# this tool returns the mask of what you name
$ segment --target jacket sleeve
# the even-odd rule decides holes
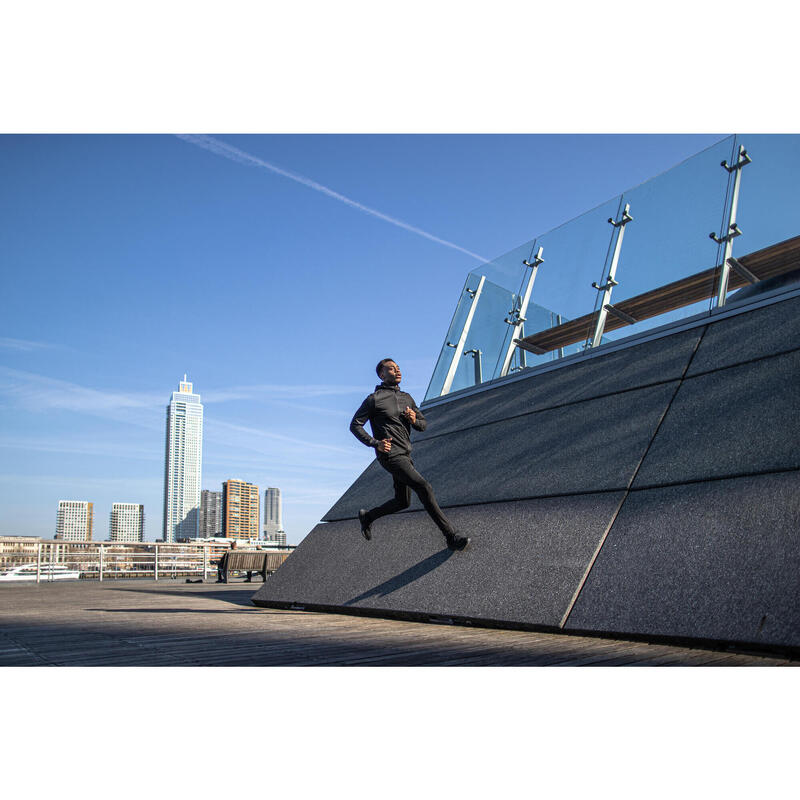
[[[378,443],[376,439],[368,434],[363,426],[370,417],[372,406],[372,398],[370,394],[364,401],[356,412],[350,424],[350,432],[361,442],[365,445],[371,447],[375,447]]]
[[[415,413],[416,417],[416,421],[412,423],[412,427],[420,432],[425,430],[427,426],[427,422],[423,414],[412,397],[411,400],[410,406]]]

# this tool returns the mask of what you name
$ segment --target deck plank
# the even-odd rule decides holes
[[[424,623],[382,618],[291,610],[255,608],[249,601],[255,589],[249,585],[185,584],[141,580],[106,583],[88,581],[6,586],[0,587],[0,666],[367,666],[674,666],[798,666],[800,659],[761,653],[736,652],[577,635]]]

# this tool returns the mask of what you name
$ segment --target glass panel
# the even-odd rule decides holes
[[[502,376],[502,370],[517,327],[513,322],[518,318],[531,270],[526,264],[531,262],[538,247],[535,239],[516,248],[492,262],[496,267],[494,274],[504,275],[516,272],[517,284],[498,284],[510,291],[507,310],[502,317],[496,320],[497,327],[503,339],[497,346],[494,356],[485,356],[483,366],[483,380],[485,381]],[[513,347],[512,352],[516,353],[518,348]],[[515,365],[518,359],[514,359]]]
[[[483,275],[495,285],[512,292],[517,291],[527,274],[527,269],[522,262],[529,259],[535,241],[529,241],[494,259],[472,272],[476,274]]]
[[[598,293],[591,284],[600,280],[610,252],[609,247],[613,230],[606,220],[616,216],[621,200],[617,197],[536,239],[536,248],[542,247],[543,262],[538,269],[525,324],[524,336],[531,336],[568,322],[586,317],[569,341],[556,347],[545,344],[546,352],[542,354],[527,353],[516,355],[513,369],[536,366],[583,350],[586,340],[591,333],[591,322],[587,317],[593,312]]]
[[[453,358],[454,349],[451,345],[457,344],[473,302],[471,293],[477,289],[480,277],[470,272],[466,280],[434,370],[432,377],[425,395],[425,400],[440,396],[450,366]]]
[[[732,241],[732,255],[738,259],[800,235],[800,195],[797,190],[800,180],[800,135],[754,135],[738,135],[737,144],[743,145],[752,162],[742,168],[739,199],[736,222],[743,234]],[[766,291],[783,288],[797,288],[799,276],[793,271],[778,274],[759,283],[732,290],[729,294],[728,303],[741,299],[755,299]],[[791,265],[785,261],[772,266],[780,272]]]
[[[479,372],[482,383],[491,379],[510,326],[504,321],[515,301],[516,294],[485,279],[480,296],[477,301],[474,314],[464,346],[461,350],[455,375],[450,393],[476,385]],[[477,283],[481,277],[472,273],[473,281]]]
[[[736,223],[743,234],[732,239],[732,255],[746,260],[750,254],[796,237],[800,251],[800,197],[795,188],[800,182],[800,137],[793,135],[750,135],[726,138],[674,168],[486,264],[468,277],[425,398],[439,397],[454,358],[455,346],[473,303],[467,289],[475,290],[482,274],[486,279],[468,336],[456,359],[457,371],[450,392],[476,385],[476,361],[480,350],[480,377],[483,382],[501,377],[515,330],[511,322],[521,303],[530,269],[522,264],[541,246],[543,261],[537,271],[520,338],[533,337],[540,354],[515,348],[509,373],[581,352],[590,344],[601,302],[608,303],[603,342],[618,340],[667,323],[710,312],[716,302],[717,285],[726,246],[708,235],[712,233],[719,239],[726,235],[733,201],[736,171],[729,172],[721,163],[736,164],[741,143],[753,161],[741,169]],[[788,272],[797,261],[797,253],[784,253],[765,268],[762,282],[743,288],[739,276],[733,284],[729,303],[781,286],[800,287],[800,270]],[[592,284],[605,287],[614,262],[615,244],[620,243],[610,298]],[[621,220],[626,205],[632,218],[623,228],[608,223]]]
[[[729,174],[720,163],[732,159],[734,136],[724,140],[623,195],[623,205],[629,205],[632,219],[625,227],[615,279],[620,284],[612,289],[610,305],[640,321],[630,325],[609,312],[603,342],[624,338],[638,332],[701,313],[710,313],[722,248],[708,236],[712,231],[719,236],[728,221],[725,209],[729,186]],[[691,276],[700,276],[690,284],[686,282],[669,290],[662,288]]]

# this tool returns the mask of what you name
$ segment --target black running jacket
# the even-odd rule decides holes
[[[367,446],[375,448],[380,440],[391,437],[392,443],[390,452],[378,454],[383,458],[389,458],[400,455],[409,455],[411,451],[410,432],[412,425],[402,414],[406,407],[410,407],[416,414],[416,420],[412,427],[419,431],[424,431],[426,427],[425,419],[412,397],[395,386],[391,387],[379,384],[373,393],[366,397],[350,422],[350,430],[357,439]],[[369,419],[373,436],[369,435],[363,426]]]

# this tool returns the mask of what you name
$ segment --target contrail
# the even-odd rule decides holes
[[[403,221],[380,212],[351,199],[313,180],[281,168],[207,135],[175,134],[179,138],[236,162],[263,168],[294,181],[346,204],[356,209],[435,242],[464,253],[483,263],[490,260],[458,245],[430,234]]]

